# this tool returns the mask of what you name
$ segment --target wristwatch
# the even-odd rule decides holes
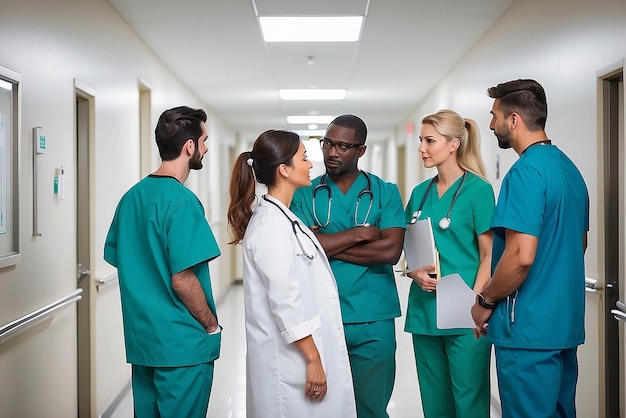
[[[478,293],[477,296],[477,300],[479,305],[487,309],[489,309],[494,310],[497,305],[497,303],[493,302],[487,302],[482,294],[483,293]]]

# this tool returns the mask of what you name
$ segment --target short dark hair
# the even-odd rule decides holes
[[[352,129],[354,129],[355,133],[354,135],[355,139],[358,143],[365,144],[367,137],[367,129],[366,125],[362,119],[354,115],[347,114],[336,117],[328,126],[334,125]]]
[[[201,109],[195,109],[185,106],[180,106],[164,111],[159,118],[155,131],[155,136],[160,156],[163,161],[170,161],[179,157],[183,146],[190,138],[198,148],[198,140],[202,134],[202,130],[201,123],[207,122],[207,113]]]
[[[488,96],[494,99],[500,99],[500,105],[506,118],[514,112],[520,115],[529,130],[534,131],[545,129],[547,117],[547,102],[545,92],[543,88],[537,81],[530,79],[518,79],[498,84],[497,86],[488,88],[487,91]]]

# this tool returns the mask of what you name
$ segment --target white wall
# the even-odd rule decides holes
[[[540,82],[546,90],[549,110],[546,130],[553,142],[568,154],[582,172],[590,192],[591,209],[590,218],[589,248],[586,256],[587,276],[602,279],[600,266],[602,254],[598,253],[598,230],[600,215],[597,204],[599,194],[597,178],[602,175],[598,168],[597,142],[597,100],[596,93],[597,71],[626,58],[626,2],[622,0],[600,0],[591,2],[586,0],[518,0],[451,72],[447,74],[415,111],[413,121],[418,130],[421,116],[445,107],[455,110],[464,116],[477,120],[482,130],[482,148],[488,172],[497,194],[503,176],[517,158],[513,150],[498,150],[495,138],[489,130],[491,99],[486,96],[486,89],[501,82],[519,78],[533,78]],[[603,395],[599,379],[598,326],[594,319],[600,311],[599,296],[588,297],[587,343],[579,349],[580,375],[577,403],[580,417],[600,417],[599,397]],[[416,160],[416,144],[407,144],[407,167]],[[499,181],[495,177],[495,156],[500,155],[501,173]],[[419,178],[408,178],[406,184],[415,185]],[[425,50],[423,59],[427,66],[430,54]],[[439,47],[434,41],[433,48]]]
[[[116,204],[123,193],[139,179],[139,78],[151,87],[152,131],[160,112],[179,104],[206,108],[202,102],[156,59],[105,0],[2,0],[0,6],[0,65],[22,75],[20,182],[20,228],[22,261],[17,266],[0,270],[0,326],[8,323],[76,290],[75,164],[74,80],[95,94],[95,157],[92,183],[94,215],[92,280],[114,271],[102,258],[103,244]],[[71,306],[0,346],[0,417],[73,417],[77,412],[76,377],[76,306]],[[223,294],[229,283],[230,266],[223,220],[218,214],[224,213],[226,173],[222,163],[235,134],[209,111],[210,153],[205,159],[205,169],[192,175],[188,185],[198,194],[210,217],[224,255],[211,264],[216,296]],[[96,407],[99,414],[129,380],[129,370],[124,358],[117,284],[103,287],[96,297]],[[32,148],[31,131],[34,126],[42,126],[48,141],[47,153],[39,157],[39,227],[43,237],[32,238]],[[52,182],[55,167],[65,167],[66,199],[59,203],[52,198]],[[202,48],[201,42],[195,45],[190,41],[188,48]]]

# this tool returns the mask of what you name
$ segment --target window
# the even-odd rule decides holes
[[[20,75],[0,66],[0,269],[20,262],[19,228],[18,169],[18,154],[17,149],[19,128],[18,124]]]

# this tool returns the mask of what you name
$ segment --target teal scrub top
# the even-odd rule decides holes
[[[516,292],[499,302],[489,320],[488,337],[496,346],[529,349],[561,349],[572,348],[584,342],[585,279],[583,236],[589,228],[589,200],[587,188],[580,172],[569,158],[554,145],[537,145],[527,148],[505,176],[491,225],[494,235],[492,258],[492,271],[498,263],[503,253],[505,244],[505,229],[511,230],[538,237],[538,245],[534,261],[525,279]]]
[[[440,199],[435,183],[429,190],[419,219],[431,218],[435,245],[439,253],[441,276],[458,273],[469,287],[473,288],[480,262],[478,242],[478,236],[488,231],[495,204],[493,189],[487,181],[473,173],[467,172],[465,181],[459,191],[457,199],[450,214],[451,226],[445,230],[439,228],[439,221],[447,215],[456,192],[461,184],[462,176],[448,188]],[[449,335],[472,334],[472,329],[438,329],[436,317],[436,292],[425,292],[414,280],[410,286],[405,327],[405,331],[416,334],[429,335]],[[409,224],[418,208],[432,179],[428,179],[414,188],[405,210],[405,221]]]
[[[215,304],[209,277],[208,262],[221,254],[205,216],[203,207],[195,194],[174,178],[150,175],[140,181],[123,196],[118,205],[105,242],[104,257],[107,262],[118,268],[127,362],[134,364],[155,367],[173,367],[195,365],[215,360],[219,355],[221,334],[209,334],[191,314],[172,288],[172,275],[192,267],[201,285],[210,309],[216,314]]]
[[[330,263],[337,282],[343,320],[344,323],[361,323],[394,318],[400,316],[400,305],[392,265],[384,264],[358,265],[331,258]],[[386,182],[369,172],[373,202],[367,193],[363,195],[359,204],[356,222],[360,224],[366,221],[382,230],[389,228],[407,228],[404,221],[402,201],[397,185]],[[356,227],[355,215],[358,195],[368,186],[365,174],[361,173],[345,195],[327,175],[324,182],[331,188],[332,202],[329,225],[318,230],[323,233],[335,233]],[[315,221],[313,210],[313,191],[321,180],[321,176],[312,181],[310,186],[298,189],[294,195],[290,208],[304,223],[310,227],[326,223],[328,216],[328,206],[329,198],[327,190],[320,189],[316,194],[315,209],[319,223]],[[372,205],[369,215],[367,213],[370,201]]]

